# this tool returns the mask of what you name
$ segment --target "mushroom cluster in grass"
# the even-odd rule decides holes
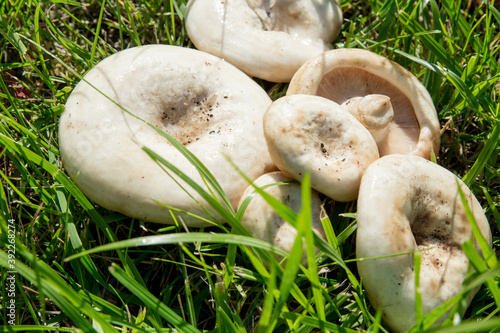
[[[235,208],[247,184],[227,160],[225,154],[252,180],[275,168],[268,154],[262,128],[262,116],[271,101],[265,91],[245,74],[230,64],[214,56],[192,49],[163,45],[152,45],[126,49],[103,60],[90,71],[71,93],[60,121],[59,136],[61,154],[65,168],[85,195],[103,207],[143,220],[171,224],[176,222],[168,206],[191,214],[175,214],[178,224],[182,221],[188,226],[210,225],[207,221],[192,216],[197,215],[212,221],[210,214],[218,218],[214,211],[207,212],[195,202],[209,206],[190,186],[174,175],[170,175],[141,148],[149,148],[205,188],[205,182],[192,164],[164,137],[147,123],[155,126],[171,135],[191,151],[213,174]]]
[[[433,154],[437,154],[440,146],[440,125],[433,102],[428,92],[414,75],[399,65],[381,56],[367,50],[355,49],[338,49],[325,52],[307,61],[296,73],[292,79],[286,95],[299,94],[308,94],[321,96],[333,100],[344,107],[355,116],[373,135],[378,145],[380,156],[391,154],[411,154],[430,159]]]
[[[292,178],[300,181],[307,170],[311,174],[311,187],[335,200],[344,202],[356,199],[361,178],[364,171],[368,166],[379,157],[377,146],[369,131],[365,128],[348,112],[335,102],[318,96],[306,95],[290,95],[278,99],[271,104],[265,113],[263,119],[265,137],[272,160],[283,173]]]
[[[436,164],[417,156],[395,154],[382,157],[367,168],[362,179],[357,206],[357,223],[356,254],[358,261],[358,270],[369,300],[374,307],[382,312],[383,319],[394,332],[404,332],[416,324],[415,277],[414,257],[419,250],[421,260],[418,290],[421,296],[423,313],[426,314],[461,293],[462,284],[469,270],[469,260],[462,248],[463,243],[473,239],[471,223],[467,217],[465,208],[458,190],[458,185],[463,192],[482,236],[491,248],[492,238],[488,222],[479,203],[467,186],[448,170]],[[474,246],[478,252],[483,253],[476,238]],[[447,317],[443,315],[434,325],[442,323]],[[467,306],[476,292],[472,291],[467,300]]]
[[[290,252],[292,248],[297,235],[297,230],[287,222],[282,219],[279,215],[266,201],[262,196],[256,193],[253,186],[249,186],[242,195],[239,206],[245,210],[241,223],[253,236],[259,239],[264,240],[286,252]],[[302,193],[300,184],[287,177],[280,172],[276,171],[261,176],[253,182],[255,186],[263,188],[265,192],[286,205],[296,213],[298,213],[302,206]],[[322,211],[322,203],[317,192],[312,191],[311,196],[311,204],[312,230],[320,237],[326,239],[320,216]],[[307,258],[305,249],[304,249],[301,264],[307,265]],[[247,207],[242,207],[251,195],[252,197],[250,202]],[[282,256],[276,255],[276,260],[282,260]]]
[[[382,313],[384,322],[395,332],[406,331],[416,323],[415,253],[421,253],[419,287],[424,315],[458,295],[469,268],[469,261],[461,247],[474,236],[457,187],[462,190],[484,240],[491,247],[491,230],[480,205],[469,189],[450,172],[428,160],[439,151],[440,140],[439,121],[430,95],[416,77],[399,65],[369,51],[356,49],[328,50],[339,31],[342,14],[335,0],[189,0],[186,13],[186,29],[196,47],[225,59],[201,51],[173,46],[152,45],[132,48],[112,55],[95,66],[74,89],[67,101],[59,126],[60,151],[65,168],[85,195],[101,206],[141,220],[195,227],[221,222],[220,217],[191,186],[159,162],[169,163],[207,191],[207,182],[193,165],[199,162],[214,175],[233,209],[245,209],[241,223],[251,234],[289,252],[298,233],[240,176],[227,157],[258,186],[296,212],[301,208],[301,188],[299,183],[306,172],[310,172],[312,192],[311,205],[313,230],[319,237],[326,238],[320,218],[322,207],[318,192],[338,201],[358,200],[356,250],[359,274],[371,304]],[[278,82],[291,80],[286,96],[272,102],[266,92],[247,75]],[[188,160],[180,147],[169,142],[161,130],[173,137],[196,157]],[[474,239],[474,246],[481,254],[480,241]],[[282,172],[272,172],[277,166]],[[444,316],[435,323],[443,323]]]
[[[342,12],[338,3],[334,0],[190,0],[186,9],[186,30],[192,42],[198,49],[218,56],[235,65],[249,75],[275,82],[288,82],[300,66],[310,58],[331,48],[331,43],[339,33],[342,21]]]

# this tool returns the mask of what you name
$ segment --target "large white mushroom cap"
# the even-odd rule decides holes
[[[263,118],[265,136],[271,158],[279,169],[286,175],[297,180],[301,180],[307,170],[311,174],[311,187],[335,200],[344,202],[354,200],[357,196],[359,187],[364,170],[374,161],[379,158],[377,146],[369,131],[358,122],[356,118],[336,103],[323,97],[307,95],[292,95],[277,99],[270,105]]]
[[[331,48],[331,43],[341,30],[342,14],[340,7],[335,0],[191,0],[187,7],[186,16],[186,27],[188,35],[197,48],[225,59],[250,75],[274,82],[288,82],[299,67],[310,58]]]
[[[186,183],[180,182],[190,195],[172,180],[163,169],[142,150],[142,145],[150,148],[185,173],[203,187],[204,183],[196,169],[162,136],[142,121],[124,112],[122,108],[167,132],[187,147],[214,174],[235,208],[247,184],[227,161],[224,154],[228,155],[252,180],[274,167],[267,151],[262,129],[262,116],[271,101],[264,90],[237,68],[216,57],[196,50],[166,45],[150,45],[121,51],[105,59],[93,68],[74,89],[66,104],[66,110],[61,118],[59,130],[60,149],[65,169],[84,193],[101,206],[136,218],[163,223],[174,223],[169,210],[154,201],[209,218],[194,200],[207,205]],[[207,225],[199,220],[186,215],[180,215],[188,226]]]
[[[251,200],[244,213],[241,223],[253,236],[259,239],[264,240],[287,252],[291,251],[297,235],[297,230],[287,222],[283,220],[275,210],[267,203],[263,197],[257,194]],[[302,206],[302,193],[300,184],[285,176],[282,172],[277,171],[262,175],[258,179],[254,181],[254,186],[261,187],[267,186],[264,191],[285,204],[295,212],[298,213]],[[317,192],[312,190],[311,197],[312,229],[319,237],[326,238],[321,220],[322,208],[322,203]],[[249,186],[245,191],[240,201],[239,208],[248,196],[254,195],[255,190],[253,186]],[[303,266],[307,264],[307,255],[304,247],[302,262]],[[290,182],[289,183],[276,185],[276,183]],[[277,259],[281,261],[281,257],[277,255]]]
[[[355,116],[364,126],[368,128],[376,140],[379,148],[380,156],[391,154],[409,154],[421,156],[430,160],[432,153],[437,154],[439,149],[440,141],[440,125],[434,104],[427,90],[414,75],[400,65],[370,51],[359,49],[338,49],[325,52],[309,60],[298,70],[291,81],[286,95],[299,94],[308,94],[321,96],[332,100],[342,105]]]
[[[469,268],[469,261],[460,246],[472,237],[472,230],[458,191],[459,184],[473,213],[481,233],[491,246],[492,237],[488,222],[480,205],[467,186],[452,173],[436,164],[417,156],[396,154],[383,157],[376,161],[366,170],[361,183],[358,201],[356,253],[357,258],[363,258],[387,256],[410,252],[411,254],[358,261],[358,270],[369,299],[373,306],[383,312],[383,319],[394,332],[403,332],[415,325],[415,285],[414,252],[422,249],[422,259],[419,278],[419,290],[421,294],[424,315],[460,293],[461,287]],[[478,244],[475,248],[481,253]],[[436,323],[444,321],[445,316]]]

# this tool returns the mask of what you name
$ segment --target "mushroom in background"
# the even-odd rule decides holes
[[[308,94],[321,96],[330,99],[343,106],[357,118],[372,134],[377,142],[380,156],[391,154],[406,154],[417,155],[430,160],[432,153],[438,154],[440,142],[440,125],[436,111],[429,93],[413,74],[399,65],[381,56],[366,50],[358,49],[339,49],[329,51],[314,57],[304,64],[293,77],[288,88],[287,95],[300,94]]]
[[[192,49],[163,45],[152,45],[132,48],[117,53],[105,59],[95,66],[75,88],[68,99],[59,126],[60,149],[65,169],[85,195],[101,206],[142,220],[170,224],[174,223],[170,210],[164,204],[210,219],[210,215],[194,201],[209,206],[195,191],[177,177],[173,180],[141,147],[148,147],[171,163],[204,188],[204,181],[193,165],[159,133],[138,118],[157,126],[185,145],[213,174],[235,208],[247,184],[223,155],[228,156],[249,178],[254,179],[276,168],[268,154],[262,128],[262,116],[271,101],[266,92],[245,74],[220,58]],[[181,216],[186,226],[203,226],[211,224],[190,215],[175,213],[176,217]],[[207,207],[216,218],[215,212]]]
[[[300,181],[306,171],[310,171],[312,188],[337,201],[347,202],[356,199],[362,175],[365,169],[374,161],[379,158],[377,146],[369,131],[358,122],[356,118],[336,103],[323,97],[307,95],[290,95],[276,100],[270,105],[263,118],[265,137],[271,157],[278,168],[287,176]]]
[[[342,12],[338,3],[334,0],[189,0],[186,11],[186,30],[193,43],[198,49],[218,56],[235,65],[249,75],[275,82],[288,82],[299,67],[312,57],[331,48],[331,43],[339,34],[342,22]]]
[[[287,222],[283,220],[265,200],[258,193],[251,200],[245,211],[241,223],[254,237],[268,242],[273,245],[287,252],[291,251],[297,235],[296,229]],[[260,176],[254,183],[257,187],[270,186],[264,189],[264,191],[285,204],[297,214],[302,207],[301,185],[295,182],[278,171]],[[312,227],[313,231],[320,237],[326,239],[320,217],[322,209],[322,203],[317,192],[312,191],[311,197]],[[248,196],[252,195],[255,190],[253,186],[249,186],[242,195],[239,205],[239,208]],[[307,258],[305,248],[304,248],[302,261],[302,265],[307,265]],[[287,184],[271,185],[281,182],[291,182]],[[282,260],[281,256],[276,255],[276,260]]]
[[[416,324],[415,309],[415,285],[414,252],[421,250],[422,258],[419,279],[419,289],[421,296],[424,315],[460,293],[461,287],[469,268],[469,260],[460,246],[472,238],[472,230],[458,191],[458,184],[464,193],[481,233],[491,247],[492,239],[489,224],[479,203],[467,186],[448,170],[418,156],[393,154],[383,157],[374,162],[365,172],[360,187],[357,210],[356,255],[358,259],[371,257],[392,256],[383,258],[358,260],[358,271],[371,304],[377,309],[383,311],[383,319],[394,332],[405,332]],[[470,293],[467,301],[468,305],[477,290]],[[445,315],[437,321],[437,326],[446,319]],[[479,246],[475,241],[476,250],[481,253]]]

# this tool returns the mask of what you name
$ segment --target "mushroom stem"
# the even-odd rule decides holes
[[[375,94],[371,94],[364,97],[354,97],[342,103],[342,106],[357,118],[371,133],[377,143],[382,142],[389,132],[389,124],[392,120],[394,116],[394,111],[389,97],[385,95]]]

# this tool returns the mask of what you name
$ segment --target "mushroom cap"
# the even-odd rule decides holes
[[[275,246],[289,253],[293,246],[297,233],[296,229],[291,225],[280,217],[276,212],[260,195],[256,194],[252,199],[246,209],[241,222],[244,227],[256,238],[266,241]],[[287,184],[273,185],[264,189],[264,191],[285,204],[297,214],[300,210],[302,205],[301,186],[298,182],[291,182]],[[321,220],[322,203],[317,192],[312,190],[311,197],[312,229],[319,237],[326,238]],[[254,185],[261,187],[282,182],[288,182],[292,180],[279,171],[275,171],[263,175],[254,181]],[[242,195],[239,205],[239,207],[248,196],[252,195],[255,190],[253,186],[249,186]],[[303,266],[307,264],[307,255],[304,247],[302,262]],[[277,260],[282,260],[281,256],[276,255]]]
[[[331,48],[331,42],[339,35],[342,19],[342,11],[335,0],[320,0],[316,1],[304,0],[190,0],[186,12],[186,30],[193,43],[198,49],[218,56],[235,65],[249,75],[257,77],[274,82],[288,82],[299,67],[310,58]]]
[[[379,146],[380,156],[391,154],[411,154],[430,159],[432,151],[437,154],[440,143],[440,125],[433,102],[428,92],[415,76],[399,65],[381,56],[367,50],[346,48],[328,51],[309,60],[298,70],[292,79],[286,95],[299,94],[309,94],[321,96],[342,104],[352,98],[363,97],[372,94],[385,95],[389,97],[394,111],[394,116],[389,125],[389,130],[385,139]]]
[[[421,250],[420,285],[424,315],[458,294],[461,288],[463,280],[468,271],[469,262],[460,245],[472,237],[471,227],[466,215],[458,190],[459,184],[474,215],[475,219],[482,234],[491,246],[491,233],[488,222],[478,201],[464,183],[449,171],[436,164],[418,156],[394,154],[380,158],[367,168],[364,174],[360,188],[357,211],[357,233],[356,246],[357,258],[378,257],[410,252],[411,254],[383,258],[358,261],[358,270],[369,299],[374,307],[383,311],[383,319],[394,332],[403,332],[415,325],[415,292],[414,251]],[[443,316],[437,324],[447,319]]]
[[[287,176],[297,180],[301,180],[306,171],[310,171],[311,179],[311,187],[335,200],[344,202],[353,200],[357,197],[359,186],[363,172],[368,166],[379,157],[376,144],[369,131],[358,122],[356,118],[335,102],[318,96],[306,95],[292,95],[277,99],[270,105],[263,118],[265,136],[271,158],[279,169]]]
[[[237,68],[216,57],[196,50],[166,45],[150,45],[123,50],[105,59],[88,72],[72,92],[66,103],[66,109],[60,120],[59,143],[65,169],[86,196],[103,207],[143,220],[170,224],[175,223],[168,209],[155,201],[208,218],[208,214],[196,204],[195,199],[208,206],[190,186],[174,176],[190,194],[186,193],[141,147],[147,146],[185,173],[202,187],[207,188],[195,168],[172,144],[136,116],[154,125],[171,135],[187,147],[212,172],[235,208],[247,184],[226,159],[224,153],[252,180],[274,168],[263,137],[262,116],[271,101],[264,90]],[[201,226],[207,223],[186,215],[181,215],[187,226]],[[123,111],[120,106],[132,113],[135,117]]]

